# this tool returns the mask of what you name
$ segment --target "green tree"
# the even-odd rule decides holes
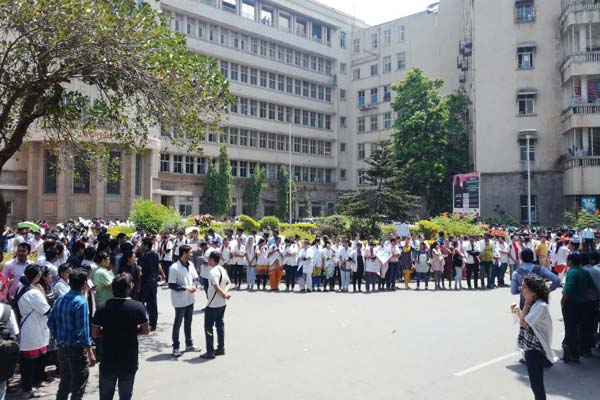
[[[401,187],[408,192],[422,197],[429,213],[436,214],[442,211],[450,210],[452,197],[452,178],[454,174],[470,171],[472,167],[469,160],[469,139],[465,123],[469,100],[465,95],[455,94],[444,97],[439,93],[444,83],[441,79],[428,79],[420,68],[407,71],[406,78],[391,87],[396,93],[392,106],[399,116],[394,125],[393,148],[396,158]]]
[[[220,148],[218,159],[218,183],[215,194],[217,203],[217,215],[222,216],[230,215],[229,214],[232,202],[231,198],[232,196],[233,182],[232,169],[228,154],[226,145],[222,144]]]
[[[377,233],[377,224],[385,218],[400,220],[406,220],[414,217],[419,209],[419,198],[408,194],[399,187],[396,163],[392,147],[389,142],[382,141],[378,145],[377,150],[371,153],[371,158],[365,161],[368,166],[364,173],[364,179],[367,186],[358,190],[344,193],[339,196],[337,207],[340,212],[344,215],[355,217],[368,217],[371,234]]]
[[[305,190],[304,194],[302,206],[302,210],[301,217],[304,218],[311,218],[312,216],[312,205],[311,198],[307,190],[306,192]]]
[[[72,161],[72,150],[87,150],[86,159],[90,165],[107,156],[106,143],[141,152],[151,138],[151,133],[158,126],[166,127],[163,139],[176,143],[183,143],[184,136],[179,133],[185,132],[185,147],[198,150],[202,138],[206,132],[218,129],[221,113],[231,100],[226,79],[220,74],[215,60],[193,54],[187,49],[185,36],[171,32],[161,13],[148,4],[129,0],[0,0],[0,98],[0,171],[19,150],[25,140],[36,127],[42,130],[47,143],[65,154],[66,161]],[[0,229],[6,220],[5,204],[0,193]]]
[[[218,200],[217,195],[219,183],[219,179],[214,160],[210,159],[208,161],[207,171],[203,188],[203,192],[201,198],[201,208],[203,213],[207,213],[213,215],[219,215],[220,209],[218,205]]]
[[[280,220],[287,221],[289,218],[289,205],[290,207],[289,194],[290,176],[286,167],[282,165],[277,173],[277,200],[275,214]],[[292,207],[294,210],[296,199],[296,188],[295,183],[292,179]]]
[[[264,181],[266,176],[266,172],[264,168],[255,169],[252,175],[248,184],[245,188],[243,194],[243,201],[247,208],[247,213],[252,217],[256,217],[260,201],[260,197],[261,193],[264,188]]]

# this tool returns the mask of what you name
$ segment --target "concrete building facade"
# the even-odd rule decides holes
[[[167,145],[158,131],[143,156],[114,149],[112,156],[119,162],[124,181],[116,184],[76,173],[77,160],[66,160],[71,167],[57,172],[48,168],[54,155],[39,141],[31,138],[3,171],[0,186],[12,210],[8,220],[39,219],[58,221],[74,217],[126,218],[135,198],[149,198],[188,214],[198,214],[208,160],[218,154],[219,144],[227,144],[234,174],[232,215],[246,212],[241,195],[253,171],[261,167],[267,170],[267,189],[263,194],[258,214],[271,215],[275,208],[277,168],[289,164],[289,153],[300,200],[307,192],[311,198],[313,216],[334,213],[338,191],[360,188],[365,161],[380,140],[389,138],[394,118],[391,85],[404,77],[405,71],[418,66],[429,76],[444,79],[443,93],[464,92],[472,99],[470,125],[474,166],[482,175],[481,190],[482,216],[490,217],[508,214],[522,220],[527,215],[526,140],[529,136],[532,177],[532,214],[536,223],[557,224],[565,207],[572,209],[600,202],[600,22],[600,8],[591,0],[529,0],[503,1],[443,0],[422,12],[374,26],[312,0],[163,0],[157,5],[167,17],[173,30],[185,35],[191,52],[215,58],[236,99],[223,121],[223,131],[206,135],[203,154],[189,154],[187,149]]]

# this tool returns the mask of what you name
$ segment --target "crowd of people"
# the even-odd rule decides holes
[[[131,399],[138,362],[137,336],[156,330],[158,321],[158,285],[168,286],[175,315],[172,330],[172,355],[177,358],[185,351],[200,351],[193,343],[192,320],[199,289],[204,291],[204,331],[206,350],[200,357],[207,359],[225,355],[224,316],[231,290],[305,292],[368,293],[399,290],[486,290],[510,285],[512,294],[521,294],[520,304],[513,307],[522,325],[518,343],[523,351],[536,399],[543,398],[543,367],[555,360],[551,348],[551,320],[547,311],[548,293],[563,285],[562,305],[566,333],[564,343],[564,362],[578,362],[579,357],[591,354],[597,332],[600,267],[597,232],[588,227],[580,232],[565,229],[528,231],[493,230],[486,234],[457,237],[440,234],[427,240],[420,234],[390,235],[386,238],[319,236],[312,240],[284,236],[276,230],[264,232],[225,229],[224,236],[208,228],[201,236],[199,229],[154,235],[139,229],[130,237],[123,233],[111,237],[100,223],[84,227],[73,224],[54,228],[44,226],[35,233],[25,228],[5,231],[3,242],[11,241],[14,257],[4,264],[0,276],[0,302],[13,304],[6,324],[11,335],[18,336],[20,381],[21,390],[25,397],[43,397],[48,374],[46,367],[55,365],[60,379],[57,399],[80,399],[84,395],[90,365],[100,362],[100,400],[112,399],[117,387],[121,399]],[[7,382],[0,375],[0,400]],[[184,329],[185,348],[180,345],[181,324]],[[214,345],[214,328],[218,341]],[[161,304],[161,311],[169,307]]]

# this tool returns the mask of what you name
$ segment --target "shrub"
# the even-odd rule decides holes
[[[264,216],[259,222],[259,226],[260,230],[266,230],[279,229],[280,225],[279,219],[277,217],[273,216]]]
[[[485,233],[487,229],[486,225],[479,222],[475,222],[475,217],[471,216],[464,216],[442,214],[428,220],[422,220],[418,222],[418,232],[423,234],[427,238],[431,238],[436,236],[438,232],[444,232],[447,236],[470,235],[479,235]]]
[[[120,233],[125,233],[130,239],[136,229],[134,226],[120,225],[116,225],[118,226],[113,226],[108,229],[107,232],[111,237],[115,237]]]
[[[251,231],[253,229],[257,229],[257,231],[260,227],[260,224],[255,220],[249,216],[243,214],[239,216],[239,222],[241,223],[241,227],[247,232]]]
[[[331,216],[314,218],[315,223],[318,229],[319,234],[324,235],[333,236],[331,235],[345,236],[350,237],[350,228],[352,224],[351,220],[349,217],[341,215],[333,215]]]
[[[313,232],[301,229],[295,226],[298,224],[294,224],[290,227],[288,223],[288,227],[286,229],[282,229],[281,233],[287,238],[293,238],[296,236],[294,235],[299,235],[301,239],[301,240],[308,239],[312,242],[315,238],[317,236]]]
[[[143,229],[147,232],[157,234],[169,228],[180,229],[185,226],[185,224],[181,216],[172,208],[167,207],[163,205],[159,205],[150,200],[136,200],[133,205],[129,218],[135,225],[135,226]]]

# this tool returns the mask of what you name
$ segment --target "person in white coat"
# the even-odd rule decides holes
[[[374,241],[370,240],[369,243],[364,252],[366,261],[365,265],[366,277],[366,288],[367,292],[374,291],[376,286],[377,281],[381,268],[381,263],[377,257],[377,247]]]
[[[313,241],[311,249],[312,251],[313,273],[312,282],[314,287],[316,291],[322,291],[321,287],[323,271],[323,260],[322,249],[320,244],[320,240],[317,239]]]
[[[348,292],[349,288],[351,271],[352,269],[352,250],[347,239],[344,239],[342,245],[338,248],[337,255],[340,270],[341,278],[340,290],[343,292]]]
[[[40,267],[36,265],[30,265],[26,267],[14,299],[17,304],[21,318],[20,323],[20,335],[19,339],[20,357],[21,386],[24,394],[33,397],[40,397],[45,394],[40,391],[34,391],[34,386],[40,386],[44,373],[43,359],[49,345],[50,333],[47,323],[47,315],[51,308],[46,299],[45,295],[35,286],[39,281],[41,277]]]
[[[285,269],[285,277],[286,291],[293,291],[295,287],[296,281],[296,274],[298,267],[298,263],[297,259],[298,253],[298,248],[294,240],[287,238],[284,245],[282,252],[284,269]]]
[[[231,255],[231,259],[230,264],[232,265],[233,279],[233,284],[235,285],[235,289],[239,290],[241,289],[243,270],[246,263],[246,248],[244,244],[241,236],[236,236],[238,237],[229,244],[229,248]]]
[[[300,284],[300,290],[303,292],[311,292],[313,288],[312,282],[313,266],[314,266],[313,259],[313,251],[310,244],[309,240],[305,238],[302,248],[298,253],[298,268],[302,270],[303,276],[303,280]]]

